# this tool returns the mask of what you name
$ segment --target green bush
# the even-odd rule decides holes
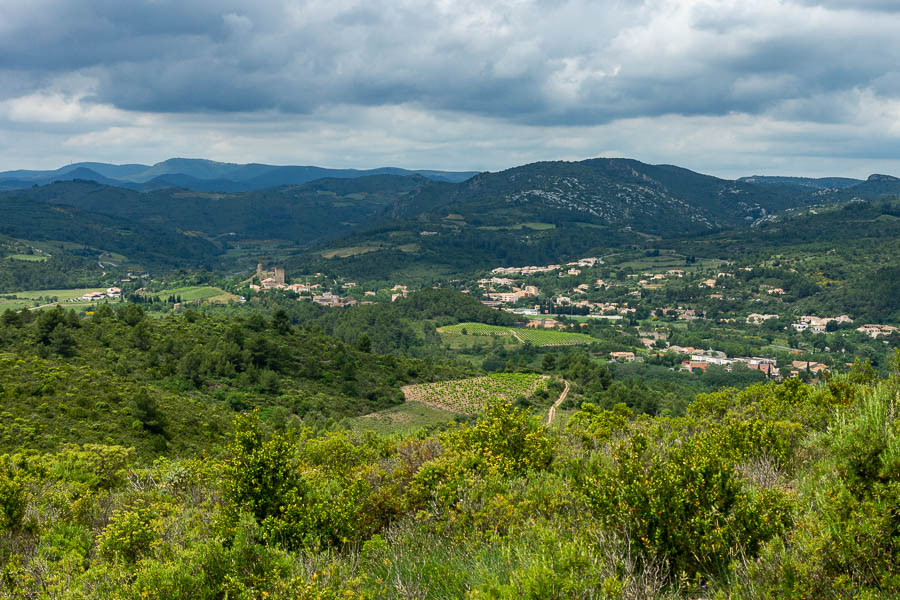
[[[581,409],[573,414],[567,425],[567,429],[581,436],[584,441],[605,441],[609,439],[617,432],[623,431],[634,416],[633,412],[625,403],[618,403],[610,410],[604,410],[595,404],[587,402],[582,404]]]
[[[900,597],[900,503],[900,421],[897,385],[883,382],[874,387],[856,385],[853,391],[858,403],[839,411],[828,431],[813,437],[806,443],[818,458],[806,474],[803,489],[804,511],[797,516],[794,528],[787,532],[784,541],[773,539],[766,545],[757,561],[750,563],[741,579],[745,584],[736,587],[737,595],[762,594],[766,597],[801,598],[823,597],[886,598]]]
[[[673,573],[707,573],[722,570],[739,551],[753,556],[761,542],[781,531],[784,526],[788,508],[783,494],[774,490],[757,490],[746,488],[735,471],[733,462],[721,454],[722,442],[713,435],[692,437],[671,445],[655,444],[644,432],[637,432],[613,447],[611,458],[595,457],[592,469],[582,482],[584,492],[601,522],[628,538],[647,555],[667,560]]]
[[[26,505],[26,492],[25,485],[19,473],[11,468],[8,457],[4,455],[0,459],[0,533],[17,528],[24,518]]]
[[[235,438],[230,447],[231,457],[226,466],[223,489],[228,511],[233,520],[240,519],[242,514],[248,513],[260,524],[265,541],[292,549],[342,545],[370,533],[362,527],[370,486],[365,480],[347,473],[336,474],[301,461],[297,442],[287,433],[276,433],[266,436],[257,417],[253,414],[235,418]]]
[[[159,508],[143,499],[138,498],[131,506],[113,512],[109,524],[99,537],[99,550],[102,555],[109,560],[133,563],[150,552],[159,541],[161,533],[164,527],[164,514],[160,512]]]
[[[488,401],[483,412],[473,426],[459,428],[446,438],[449,446],[458,452],[473,453],[484,468],[508,475],[519,474],[532,469],[542,469],[548,467],[553,457],[555,442],[546,428],[539,423],[537,419],[524,410],[514,407],[509,401],[502,399],[493,399]]]

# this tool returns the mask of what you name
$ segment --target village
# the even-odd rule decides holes
[[[778,359],[774,355],[728,354],[720,349],[702,348],[674,343],[669,339],[672,332],[696,322],[718,323],[731,328],[745,326],[752,333],[777,322],[782,335],[819,335],[850,328],[870,339],[885,338],[898,334],[898,327],[881,324],[854,325],[852,317],[845,314],[833,316],[800,315],[787,322],[785,313],[753,312],[741,316],[716,310],[716,304],[734,300],[736,274],[751,267],[711,270],[667,267],[663,269],[632,272],[610,271],[601,257],[586,257],[563,264],[494,268],[476,280],[458,282],[459,291],[478,297],[482,304],[523,317],[519,324],[523,328],[565,331],[588,331],[591,321],[604,322],[622,334],[623,341],[636,339],[640,346],[608,352],[609,361],[634,362],[669,353],[681,356],[680,369],[692,373],[715,367],[730,371],[738,367],[758,371],[772,379],[803,375],[815,377],[830,368],[823,360]],[[318,272],[302,281],[287,284],[284,269],[277,267],[266,269],[260,264],[248,287],[251,292],[262,293],[279,290],[296,294],[297,298],[330,308],[348,307],[392,301],[408,296],[415,288],[399,283],[380,289],[361,289],[357,282],[331,279]],[[695,300],[689,304],[677,303],[656,304],[653,300],[674,284],[695,289]],[[762,285],[750,303],[780,306],[787,293],[783,287]],[[784,351],[796,355],[805,351],[785,346]]]

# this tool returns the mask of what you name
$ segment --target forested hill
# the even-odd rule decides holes
[[[218,440],[227,433],[232,412],[259,408],[267,418],[283,423],[302,418],[307,425],[323,424],[393,406],[403,401],[400,385],[468,376],[477,372],[470,365],[412,359],[392,354],[376,354],[332,338],[311,327],[295,325],[285,311],[276,311],[270,319],[255,313],[246,317],[213,317],[190,312],[153,321],[135,304],[125,303],[116,309],[101,304],[89,318],[58,307],[40,311],[5,311],[0,318],[0,389],[4,418],[0,420],[0,453],[24,449],[55,450],[69,443],[103,443],[110,440],[136,447],[140,455],[181,454],[201,448],[215,452]]]
[[[334,234],[379,217],[389,204],[426,184],[427,180],[421,177],[404,177],[393,175],[378,175],[356,179],[323,179],[298,186],[285,186],[254,192],[235,194],[213,194],[174,188],[143,193],[84,180],[57,183],[32,189],[0,193],[0,201],[13,198],[48,204],[73,206],[82,210],[109,215],[132,222],[185,231],[194,231],[210,238],[226,234],[238,238],[274,238],[303,243]]]
[[[871,201],[900,191],[900,181],[888,176],[873,176],[864,182],[839,182],[844,188],[821,188],[832,181],[752,178],[760,182],[723,180],[670,165],[650,165],[628,159],[594,159],[577,162],[541,162],[494,173],[483,173],[462,182],[437,181],[420,175],[379,174],[349,178],[329,178],[241,193],[214,193],[175,188],[141,192],[93,181],[75,180],[0,193],[0,209],[10,216],[0,225],[0,233],[22,240],[66,242],[80,245],[83,257],[90,259],[112,252],[127,269],[194,267],[222,271],[249,269],[255,260],[277,260],[295,271],[301,266],[353,276],[389,279],[411,271],[436,277],[506,264],[541,264],[655,239],[746,227],[785,210],[823,204],[824,198]],[[105,169],[104,182],[135,169]],[[213,163],[202,174],[211,177],[222,171]],[[241,173],[256,173],[251,164]],[[11,265],[25,271],[34,266]]]
[[[284,313],[228,318],[191,313],[151,322],[133,303],[116,311],[104,306],[84,318],[63,310],[4,312],[0,328],[0,598],[122,599],[270,599],[523,598],[709,598],[895,598],[900,596],[898,507],[900,503],[900,350],[882,379],[864,361],[810,386],[795,378],[698,395],[682,416],[636,415],[624,402],[606,408],[588,400],[554,422],[507,399],[486,398],[475,414],[409,433],[346,429],[333,419],[399,403],[401,383],[471,375],[460,365],[373,354],[292,324]],[[440,310],[441,298],[432,296],[423,308]]]
[[[648,165],[631,159],[593,159],[577,162],[545,162],[526,165],[496,173],[482,173],[465,182],[442,190],[443,202],[431,198],[426,202],[445,214],[452,213],[488,224],[507,223],[511,219],[522,221],[580,221],[618,227],[629,227],[651,233],[698,231],[745,223],[771,212],[802,203],[802,199],[788,197],[772,190],[747,183],[724,180],[669,165]],[[395,207],[396,216],[411,216],[420,209],[418,205]]]
[[[0,235],[26,240],[63,242],[76,247],[72,252],[79,254],[78,246],[91,252],[114,252],[128,256],[134,263],[149,267],[209,267],[222,249],[203,238],[152,222],[143,223],[123,217],[70,205],[60,206],[37,201],[32,191],[0,193],[0,211],[3,215],[0,225]],[[119,204],[130,192],[102,186],[104,191],[102,203],[110,205]],[[68,186],[98,188],[97,184],[60,184]]]

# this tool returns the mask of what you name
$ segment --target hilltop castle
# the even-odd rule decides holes
[[[257,267],[256,275],[259,280],[261,285],[263,288],[276,287],[284,287],[285,281],[285,271],[283,268],[275,267],[270,271],[263,269],[263,266],[260,262]]]

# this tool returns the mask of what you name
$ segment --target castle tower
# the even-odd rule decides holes
[[[274,278],[277,284],[284,285],[285,281],[285,270],[282,268],[274,267]]]

